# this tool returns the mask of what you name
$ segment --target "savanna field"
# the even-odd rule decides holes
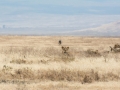
[[[116,44],[120,44],[120,38],[118,37],[87,37],[67,36],[0,36],[0,90],[120,90],[120,54],[119,49],[117,53],[114,49],[112,52],[110,46],[114,48],[115,43]],[[65,51],[62,47],[67,48],[68,46],[68,50]],[[61,44],[58,43],[59,40],[62,40]]]

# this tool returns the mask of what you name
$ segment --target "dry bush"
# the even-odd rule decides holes
[[[62,47],[42,47],[44,48],[36,47],[38,48],[33,47],[29,47],[25,46],[27,47],[9,47],[0,49],[1,52],[0,53],[4,54],[5,55],[12,56],[11,59],[13,60],[10,60],[10,63],[23,64],[28,64],[32,62],[29,60],[27,60],[27,57],[31,57],[31,55],[34,59],[34,57],[38,58],[42,57],[46,57],[53,60],[50,61],[66,61],[64,62],[68,61],[72,61],[76,58],[75,57],[72,52],[71,54],[70,52],[69,56],[66,55],[62,53],[62,50],[60,48]],[[40,61],[40,63],[47,63],[46,61],[42,60],[37,61],[39,62]],[[14,57],[16,56],[14,55],[19,56],[18,58]]]
[[[2,69],[2,71],[5,75],[6,74],[11,72],[13,68],[9,66],[5,65],[4,65]]]
[[[70,51],[70,52],[63,53],[62,49],[60,48],[62,47],[47,47],[42,49],[43,53],[43,56],[50,58],[52,58],[51,62],[52,61],[61,61],[66,62],[73,61],[75,58],[74,54]]]
[[[120,40],[118,39],[113,39],[112,43],[110,38],[94,38],[88,37],[84,38],[72,37],[64,37],[62,41],[65,46],[70,46],[69,54],[67,55],[63,53],[62,54],[61,46],[58,46],[58,41],[56,44],[57,39],[45,37],[36,37],[29,37],[29,39],[25,37],[23,38],[26,38],[26,42],[21,39],[22,37],[17,38],[13,37],[9,37],[8,39],[7,37],[6,41],[1,42],[0,55],[1,53],[1,63],[2,61],[4,62],[0,64],[2,65],[7,64],[0,71],[0,83],[21,83],[34,83],[44,81],[55,81],[59,82],[63,81],[63,82],[67,81],[68,83],[71,82],[89,83],[101,81],[115,81],[120,80],[119,67],[119,59],[120,61],[119,53],[112,53],[108,54],[101,50],[107,49],[110,45],[112,45]],[[26,88],[22,85],[20,85],[17,89],[21,90]],[[105,68],[105,72],[103,69],[104,66],[108,68]],[[113,73],[112,70],[117,70]],[[93,62],[90,62],[92,58]],[[24,67],[30,67],[28,68],[22,68]],[[30,68],[35,68],[35,70],[34,70]],[[85,65],[83,67],[82,63],[83,64]],[[117,47],[119,46],[115,46],[113,47]],[[99,50],[99,52],[97,51],[95,50]],[[105,58],[105,62],[103,61]],[[110,68],[110,70],[106,70]],[[93,50],[90,49],[93,48]],[[21,65],[17,65],[20,64],[22,64]],[[20,66],[19,70],[18,68]],[[99,57],[102,56],[104,57]],[[112,62],[114,63],[109,63]],[[27,65],[30,64],[32,65]],[[10,67],[12,66],[13,68]],[[92,68],[93,70],[90,69]]]
[[[18,82],[16,90],[30,90],[27,88],[27,84],[23,84],[19,83]]]
[[[1,78],[0,79],[3,80],[7,81],[10,80],[18,80],[18,78],[21,82],[24,81],[24,80],[29,82],[34,81],[43,81],[47,80],[54,81],[78,81],[82,83],[82,84],[87,83],[91,83],[97,81],[110,81],[119,80],[120,78],[118,74],[115,74],[111,72],[106,73],[102,74],[100,74],[97,72],[93,70],[86,71],[74,70],[67,69],[57,70],[34,70],[30,68],[20,68],[22,69],[18,69],[14,70],[14,73],[9,72],[6,74],[2,74],[2,73],[0,74]],[[3,78],[8,77],[5,79]]]
[[[22,64],[26,64],[28,62],[26,60],[22,59],[16,59],[9,62],[11,63]]]
[[[61,52],[58,48],[54,47],[46,47],[42,49],[43,56],[51,57],[52,56],[56,57],[60,56]]]
[[[12,47],[2,47],[4,48],[0,49],[0,53],[8,55],[18,54],[19,55],[22,57],[24,57],[28,55],[39,56],[40,56],[41,52],[40,49],[33,47],[26,46],[20,47],[14,47],[10,46]]]
[[[23,69],[15,70],[15,78],[19,79],[23,79],[21,77],[25,78],[26,79],[33,80],[37,80],[41,81],[42,79],[42,81],[46,80],[57,81],[78,81],[86,83],[90,83],[94,81],[98,81],[99,79],[99,77],[97,73],[95,72],[96,73],[92,72],[88,72],[78,71],[73,71],[64,69],[59,71],[53,70],[40,70],[36,71],[36,73],[33,72],[35,71],[31,71],[31,69],[26,68],[28,69]],[[87,79],[86,77],[87,75]]]
[[[75,56],[71,54],[70,56],[65,56],[67,55],[63,54],[62,53],[60,61],[66,62],[70,62],[75,60]]]
[[[89,50],[85,51],[86,56],[89,57],[100,57],[101,55],[98,50],[88,49]]]

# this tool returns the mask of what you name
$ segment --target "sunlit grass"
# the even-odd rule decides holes
[[[87,37],[63,37],[33,36],[1,36],[0,39],[1,40],[0,47],[0,83],[8,85],[8,83],[13,85],[18,90],[22,90],[25,86],[26,90],[30,88],[29,84],[33,84],[35,83],[40,84],[38,83],[48,81],[50,82],[48,86],[47,86],[46,82],[47,89],[49,89],[48,87],[56,89],[56,87],[71,88],[69,87],[68,82],[75,83],[80,83],[77,86],[79,87],[74,90],[80,89],[79,85],[88,83],[91,84],[98,82],[111,82],[109,81],[119,82],[120,78],[120,57],[119,53],[116,53],[112,52],[108,53],[110,50],[109,46],[114,46],[114,44],[119,42],[120,38],[109,38]],[[62,51],[62,46],[69,47],[69,51],[70,55],[66,57]],[[68,83],[67,84],[63,83],[63,85],[57,85],[53,86],[54,81],[55,82],[66,82]],[[58,45],[58,41],[61,37],[62,43],[62,45]],[[44,90],[45,87],[40,85],[36,88],[40,87]],[[50,84],[51,82],[51,86],[49,86]]]

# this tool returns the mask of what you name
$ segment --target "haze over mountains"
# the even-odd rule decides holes
[[[51,29],[46,27],[46,30],[45,28],[41,29],[43,28],[30,28],[28,27],[24,28],[26,27],[22,28],[4,28],[4,25],[3,28],[0,28],[0,34],[3,35],[70,35],[77,36],[75,35],[80,36],[120,36],[120,21],[116,21],[118,22],[107,23],[109,24],[104,24],[100,26],[98,26],[91,28],[83,29],[75,30],[71,30],[75,28],[66,28],[64,27],[59,29],[62,29],[62,31],[60,30],[57,29],[59,28],[51,28]],[[52,33],[51,31],[52,29]],[[59,31],[56,31],[57,30]]]
[[[120,5],[120,0],[46,0],[2,0],[0,3],[0,35],[68,35],[97,36],[119,36],[119,32],[120,10],[119,11]]]
[[[100,26],[93,28],[89,28],[80,30],[76,30],[71,32],[67,32],[63,34],[68,35],[76,35],[89,36],[120,36],[120,21],[116,22],[114,22],[106,24],[104,24]]]

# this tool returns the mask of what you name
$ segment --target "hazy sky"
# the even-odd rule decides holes
[[[102,24],[111,22],[120,21],[120,0],[0,0],[0,27],[2,28],[4,24],[7,27],[29,27],[40,28],[44,30],[47,29],[53,30],[51,29],[66,30],[73,30],[92,27],[98,26]]]
[[[50,14],[54,14],[71,15],[88,14],[97,14],[106,15],[104,14],[111,15],[119,15],[120,13],[120,9],[119,11],[120,5],[120,0],[1,0],[0,3],[0,13],[1,11],[3,15],[9,14],[12,15],[31,14],[37,13],[41,14],[39,13]]]

